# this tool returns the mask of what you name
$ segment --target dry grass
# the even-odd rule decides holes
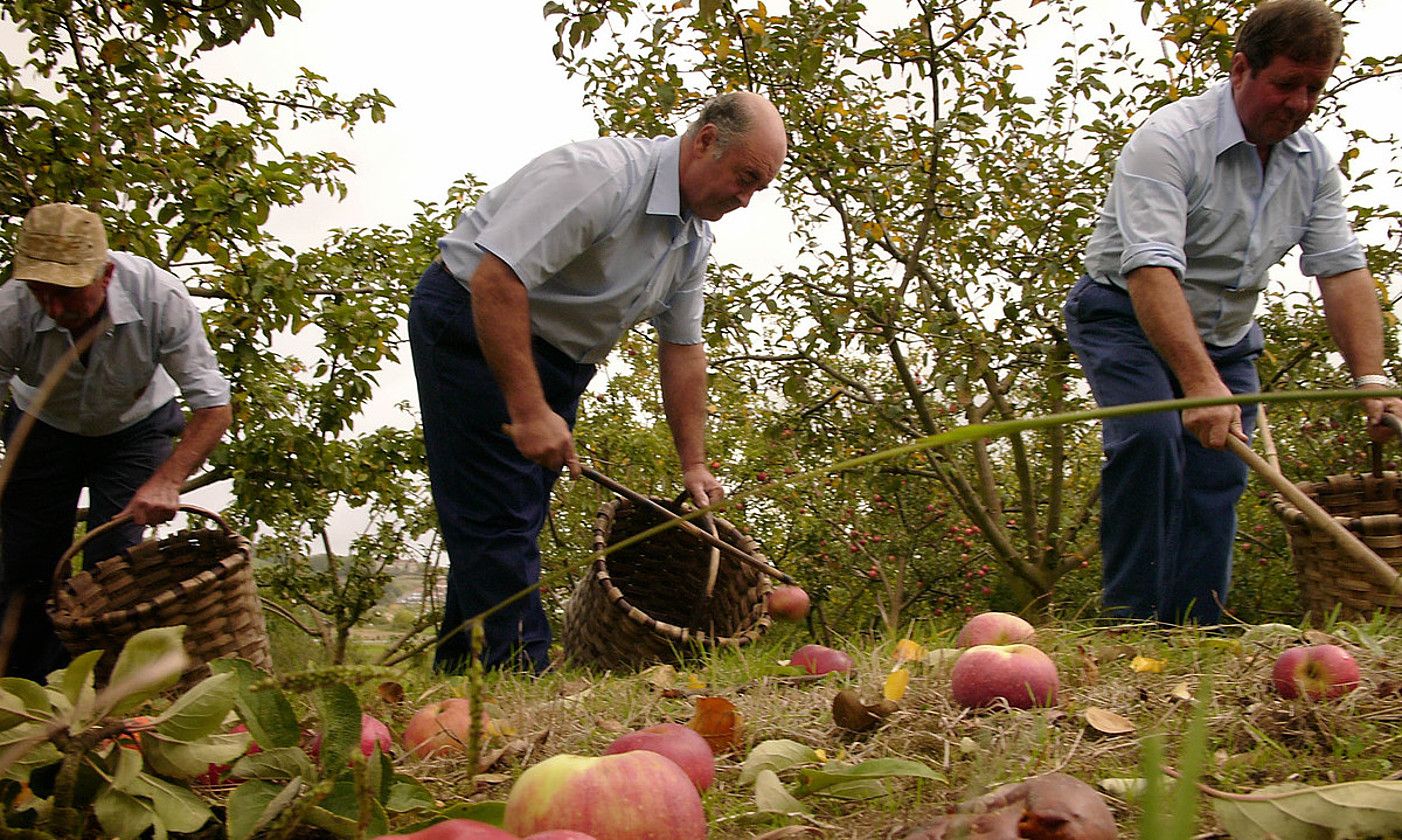
[[[700,692],[663,692],[638,674],[601,674],[566,668],[542,678],[488,676],[485,690],[495,709],[516,728],[516,735],[487,744],[486,754],[497,761],[480,775],[453,761],[404,762],[404,770],[422,779],[446,805],[472,800],[504,800],[516,773],[545,757],[562,752],[597,754],[622,731],[665,721],[687,722],[697,693],[728,697],[744,715],[744,749],[719,757],[717,782],[704,798],[715,838],[748,838],[785,824],[806,821],[830,838],[899,837],[956,804],[1006,782],[1058,770],[1095,785],[1103,779],[1141,776],[1141,735],[1164,733],[1167,763],[1176,763],[1199,685],[1210,677],[1207,766],[1202,782],[1238,794],[1286,781],[1319,784],[1398,777],[1402,764],[1402,683],[1393,662],[1402,659],[1402,620],[1381,618],[1365,624],[1340,623],[1323,631],[1288,634],[1167,630],[1142,626],[1057,626],[1040,628],[1037,644],[1057,661],[1063,685],[1059,704],[1053,709],[968,712],[948,698],[948,664],[916,664],[902,707],[877,730],[857,736],[833,725],[830,702],[840,688],[854,688],[870,701],[880,696],[895,640],[851,642],[842,646],[858,660],[854,675],[812,681],[785,676],[777,662],[806,640],[795,627],[779,627],[753,648],[718,653],[681,668],[706,684]],[[921,762],[945,776],[946,784],[889,779],[890,796],[858,803],[811,797],[803,800],[814,812],[803,819],[755,813],[754,791],[738,783],[741,761],[755,744],[780,737],[802,742],[843,763],[898,757]],[[1318,703],[1282,700],[1270,689],[1269,674],[1276,655],[1288,645],[1327,640],[1347,647],[1364,672],[1360,689],[1334,702]],[[429,696],[467,693],[463,681],[433,682],[425,675],[403,708],[381,709],[402,727],[418,690]],[[1135,723],[1134,733],[1106,736],[1088,725],[1084,713],[1091,706],[1113,711]],[[1138,804],[1106,795],[1124,836],[1137,836]],[[932,650],[948,645],[953,631],[916,627],[911,636]],[[1198,813],[1197,836],[1213,836],[1218,829],[1208,807]],[[1162,661],[1161,674],[1131,668],[1136,656]]]

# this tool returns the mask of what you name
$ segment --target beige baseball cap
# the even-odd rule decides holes
[[[26,216],[17,239],[13,263],[12,278],[24,281],[36,281],[74,288],[88,287],[98,276],[108,262],[106,233],[101,218],[96,214],[73,204],[53,203],[33,207]]]

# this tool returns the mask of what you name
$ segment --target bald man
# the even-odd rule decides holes
[[[707,224],[742,206],[773,180],[787,152],[786,133],[779,112],[762,96],[741,91],[712,99],[682,136],[645,139],[606,137],[556,148],[535,159],[480,200],[439,243],[440,255],[425,271],[410,303],[409,328],[432,491],[450,566],[435,668],[444,673],[462,673],[472,656],[462,623],[540,580],[539,538],[552,488],[562,466],[581,471],[572,436],[578,401],[594,372],[626,330],[649,319],[657,332],[659,371],[665,410],[689,495],[700,505],[718,502],[725,492],[708,467],[705,450],[706,362],[701,328],[705,266],[713,238]],[[488,618],[483,666],[541,671],[548,667],[551,633],[537,592]]]

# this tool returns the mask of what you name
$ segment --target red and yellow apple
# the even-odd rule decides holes
[[[1337,645],[1327,643],[1289,648],[1280,654],[1275,663],[1272,676],[1275,689],[1284,698],[1295,698],[1303,694],[1315,700],[1339,697],[1355,689],[1359,685],[1360,673],[1358,664],[1348,652]]]
[[[1019,616],[1003,612],[984,612],[969,619],[956,636],[955,647],[966,648],[978,645],[1007,645],[1031,642],[1035,634],[1035,630],[1031,624]]]
[[[521,836],[553,829],[569,829],[609,840],[701,840],[707,836],[707,822],[698,791],[689,777],[673,761],[647,749],[595,757],[559,754],[527,769],[513,785],[506,805],[503,823],[505,830]]]
[[[444,753],[467,753],[472,717],[472,704],[467,698],[449,698],[426,706],[415,713],[405,728],[401,739],[406,749],[421,758]],[[489,716],[482,711],[482,723],[484,734],[492,735]]]
[[[807,616],[810,606],[810,599],[806,591],[797,585],[781,585],[770,591],[768,595],[768,607],[771,614],[776,618],[789,621],[801,621]]]
[[[1030,708],[1034,706],[1050,706],[1056,704],[1059,687],[1059,676],[1054,662],[1040,650],[1024,643],[1003,646],[977,645],[969,648],[962,653],[951,670],[951,697],[960,705],[973,708],[991,706],[1003,702],[1015,708]]]
[[[417,832],[406,834],[383,835],[373,840],[518,840],[515,835],[494,826],[468,819],[450,819],[432,825]]]
[[[611,755],[637,750],[648,750],[659,754],[671,760],[683,770],[700,792],[706,790],[715,778],[715,758],[711,748],[704,737],[689,727],[675,723],[663,723],[621,735],[606,748],[605,755]]]
[[[845,673],[849,672],[853,665],[852,657],[844,652],[816,644],[807,644],[795,651],[790,658],[790,665],[802,667],[811,674],[818,675],[834,672]]]

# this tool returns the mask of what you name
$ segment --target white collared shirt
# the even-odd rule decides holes
[[[199,312],[181,281],[143,257],[110,250],[107,255],[116,267],[106,292],[106,310],[113,323],[91,346],[86,364],[79,361],[69,368],[36,416],[48,425],[73,434],[101,436],[128,428],[180,394],[191,410],[230,404],[230,385],[219,370]],[[0,391],[8,384],[17,407],[29,413],[42,380],[73,344],[70,332],[54,323],[22,281],[11,280],[0,287]]]
[[[1260,292],[1268,282],[1270,269],[1295,245],[1301,246],[1300,270],[1304,275],[1328,278],[1366,265],[1364,251],[1351,230],[1343,205],[1340,174],[1315,134],[1304,128],[1274,146],[1264,174],[1255,146],[1246,141],[1228,81],[1203,93],[1160,108],[1133,134],[1120,155],[1113,182],[1085,254],[1086,273],[1097,281],[1126,287],[1125,276],[1140,266],[1168,267],[1178,276],[1202,339],[1213,346],[1232,346],[1249,331]]]
[[[602,361],[625,331],[650,318],[661,339],[678,344],[700,343],[706,261],[713,239],[708,224],[683,209],[678,183],[680,140],[672,136],[647,139],[608,137],[566,145],[541,155],[481,198],[438,243],[446,268],[466,287],[485,250],[511,267],[528,291],[532,333],[582,364]]]

